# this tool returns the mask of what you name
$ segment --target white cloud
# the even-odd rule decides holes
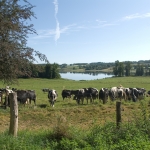
[[[53,2],[55,7],[55,17],[57,15],[58,11],[58,1],[57,0],[53,0],[55,1]]]
[[[57,41],[60,37],[60,31],[59,22],[57,18],[58,8],[58,1],[57,0],[53,0],[55,1],[53,2],[55,7],[55,16],[56,24],[55,37],[55,41],[57,44]]]
[[[141,14],[137,13],[135,14],[129,15],[124,17],[123,20],[130,20],[139,18],[143,19],[141,18],[146,18],[150,17],[150,13]]]
[[[56,18],[56,25],[55,36],[55,40],[57,43],[57,41],[60,37],[60,29],[58,20]]]

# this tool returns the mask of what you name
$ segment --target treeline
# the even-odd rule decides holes
[[[36,78],[43,78],[52,79],[56,79],[61,78],[60,73],[59,75],[59,71],[58,69],[59,65],[55,63],[53,64],[31,64],[33,63],[29,64],[28,69],[28,70],[30,73],[30,75],[26,74],[24,76],[24,74],[18,77],[21,78],[27,78],[31,77]]]
[[[135,70],[135,74],[133,75],[137,76],[141,76],[145,75],[146,76],[150,76],[150,65],[148,61],[146,62],[148,63],[143,63],[143,61],[141,62],[140,60],[137,64],[133,64],[129,61],[125,62],[119,62],[118,60],[114,62],[116,63],[115,64],[113,68],[113,72],[115,76],[121,76],[119,77],[124,76],[131,76],[131,69],[134,70]]]
[[[120,62],[117,60],[118,61],[106,63],[102,62],[85,63],[76,63],[68,65],[66,64],[59,65],[59,66],[62,70],[62,68],[67,68],[68,66],[72,66],[73,69],[77,68],[76,67],[80,69],[84,69],[86,71],[95,70],[99,71],[105,69],[112,68],[113,72],[114,75],[117,76],[129,76],[133,75],[137,76],[141,76],[145,75],[146,76],[150,76],[150,60],[146,60],[132,61],[126,61]]]
[[[113,68],[113,74],[120,77],[123,76],[129,76],[133,75],[137,76],[141,76],[145,75],[146,76],[150,76],[150,61],[143,61],[141,60],[137,62],[133,61],[129,61],[119,62],[118,60],[113,63],[105,63],[101,62],[93,63],[82,63],[70,64],[70,66],[78,66],[79,69],[85,69],[85,71],[90,70],[100,70],[110,68],[110,67]],[[65,68],[69,65],[65,64],[59,65],[55,63],[53,64],[32,64],[32,63],[26,68],[28,68],[28,72],[25,74],[17,76],[20,78],[27,78],[31,77],[36,78],[41,78],[56,79],[61,78],[61,75],[59,73],[59,69],[61,68]],[[30,76],[29,74],[30,71]]]

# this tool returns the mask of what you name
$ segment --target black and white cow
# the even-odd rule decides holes
[[[83,105],[85,94],[85,90],[83,89],[79,89],[77,90],[73,90],[72,89],[71,94],[74,95],[73,100],[76,100],[77,104],[80,104],[80,100],[81,101]]]
[[[66,98],[71,98],[72,92],[71,94],[71,90],[64,89],[63,91],[62,89],[62,94],[61,92],[63,100]]]
[[[131,92],[132,100],[135,102],[138,100],[144,99],[146,91],[144,88],[130,88]]]
[[[82,103],[82,105],[85,98],[87,101],[87,105],[88,103],[89,98],[91,103],[94,102],[95,99],[98,99],[98,93],[99,93],[97,89],[95,88],[90,88],[92,87],[88,88],[85,88],[79,89],[75,91],[72,91],[73,94],[74,92],[74,98],[72,98],[76,100],[79,105],[81,100]]]
[[[57,98],[58,98],[58,94],[56,90],[52,89],[53,90],[49,90],[48,94],[48,98],[51,106],[54,107],[54,104]]]
[[[120,102],[122,99],[126,99],[126,94],[124,90],[124,88],[120,87],[112,87],[109,91],[109,96],[112,101],[114,101],[116,99],[120,99]]]
[[[90,87],[88,88],[84,88],[85,92],[85,97],[87,100],[87,105],[88,103],[88,99],[90,99],[90,103],[93,103],[94,101],[94,100],[98,99],[99,95],[99,93],[98,89]]]
[[[103,102],[104,105],[108,100],[109,95],[109,91],[108,88],[101,88],[99,91],[99,100],[102,100]]]
[[[132,100],[132,92],[131,88],[124,88],[124,90],[126,94],[126,100]]]

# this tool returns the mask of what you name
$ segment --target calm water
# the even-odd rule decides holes
[[[69,72],[65,73],[60,73],[61,77],[66,79],[77,80],[93,80],[107,78],[114,76],[112,74],[102,73],[76,73]]]

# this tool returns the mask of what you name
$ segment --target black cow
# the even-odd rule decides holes
[[[62,94],[61,92],[63,100],[66,98],[71,98],[71,94],[72,96],[71,91],[72,90],[68,90],[64,89],[63,91],[62,89]]]
[[[104,105],[108,100],[109,95],[109,91],[108,88],[101,88],[99,91],[99,100],[102,100],[103,102]]]
[[[58,92],[57,94],[56,90],[52,89],[53,90],[49,90],[48,94],[48,98],[51,106],[54,107],[54,104],[58,96]]]
[[[27,104],[30,97],[29,91],[27,90],[18,90],[16,91],[17,95],[17,99],[19,103],[20,102],[22,104]]]
[[[31,100],[33,100],[35,105],[36,105],[36,94],[34,90],[27,90],[28,92],[28,98],[31,105]]]

